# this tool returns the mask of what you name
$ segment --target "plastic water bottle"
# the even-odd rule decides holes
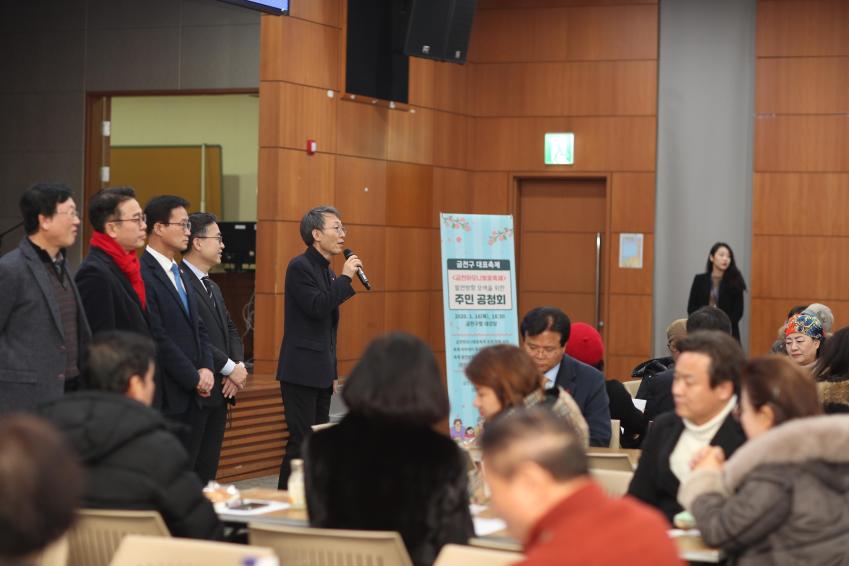
[[[306,506],[303,461],[302,459],[293,459],[291,463],[291,470],[287,486],[292,509],[304,509]]]

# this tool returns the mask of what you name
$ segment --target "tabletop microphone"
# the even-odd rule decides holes
[[[370,283],[362,268],[357,268],[357,275],[363,286],[368,290],[372,289]],[[348,259],[353,253],[351,249],[345,249],[343,252],[345,258]]]

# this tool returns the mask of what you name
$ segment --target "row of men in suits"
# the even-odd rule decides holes
[[[64,250],[75,242],[81,219],[67,186],[39,184],[27,190],[19,201],[26,234],[17,249],[0,258],[0,322],[0,412],[30,410],[81,386],[79,377],[85,347],[92,333],[110,330],[125,330],[153,338],[157,347],[156,408],[188,431],[185,440],[195,470],[204,482],[215,477],[226,421],[227,403],[233,403],[247,379],[242,342],[217,285],[209,278],[209,270],[220,262],[224,243],[214,215],[206,213],[188,214],[189,202],[177,196],[157,196],[142,210],[132,188],[110,188],[99,192],[89,202],[89,216],[93,231],[89,252],[73,278],[64,260]],[[136,250],[148,243],[140,260]]]

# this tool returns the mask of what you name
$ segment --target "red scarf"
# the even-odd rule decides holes
[[[101,232],[94,231],[89,244],[106,252],[128,279],[139,298],[143,310],[146,310],[146,294],[144,284],[140,270],[140,263],[137,254],[133,251],[128,252],[119,245],[116,240]]]

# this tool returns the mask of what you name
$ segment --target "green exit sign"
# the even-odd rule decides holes
[[[545,133],[545,165],[574,165],[574,133]]]

